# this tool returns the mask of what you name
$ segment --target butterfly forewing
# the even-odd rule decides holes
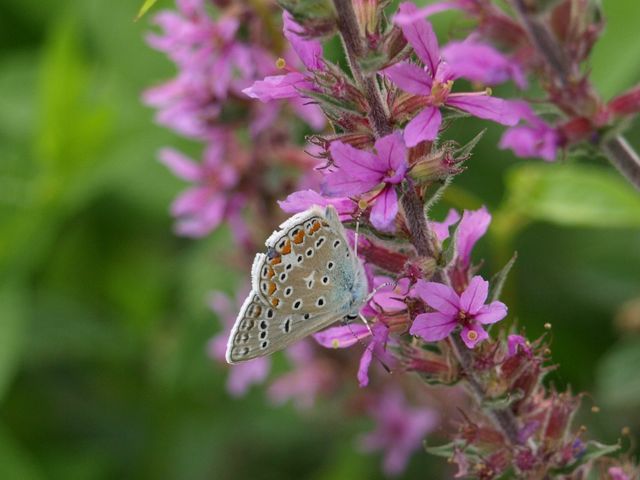
[[[282,349],[306,336],[322,329],[359,309],[367,293],[366,280],[361,266],[348,245],[344,230],[333,208],[329,207],[325,210],[316,207],[293,217],[283,224],[266,242],[268,252],[257,255],[252,270],[253,290],[241,310],[230,336],[226,358],[233,363],[269,354]]]

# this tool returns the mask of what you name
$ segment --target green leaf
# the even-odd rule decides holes
[[[517,259],[517,252],[514,252],[513,256],[501,270],[493,276],[490,283],[491,287],[489,294],[490,301],[494,301],[499,300],[505,283],[510,272]]]
[[[451,458],[455,452],[457,450],[461,449],[465,444],[465,442],[461,440],[456,440],[445,445],[435,446],[428,446],[426,441],[422,443],[426,452],[436,456],[447,458]],[[474,447],[468,447],[465,452],[473,454]]]
[[[454,158],[463,160],[469,158],[473,152],[473,151],[486,132],[488,130],[486,129],[481,130],[477,135],[464,145],[457,149],[453,151]]]
[[[11,285],[0,286],[0,399],[2,399],[15,374],[18,367],[23,344],[23,340],[25,335],[26,323],[25,305],[27,304],[23,290],[18,287]]]
[[[636,338],[617,345],[603,357],[597,372],[597,381],[598,397],[604,405],[614,408],[621,408],[636,409],[640,408],[640,375],[638,375],[638,365],[640,365],[640,338]]]
[[[620,444],[611,445],[607,445],[594,441],[590,441],[586,444],[584,452],[575,463],[559,468],[555,469],[551,472],[556,475],[569,475],[579,467],[600,457],[614,453],[620,449]]]
[[[141,19],[154,5],[157,1],[158,0],[145,0],[141,7],[140,8],[135,18],[135,22]]]
[[[640,195],[623,179],[616,173],[606,168],[579,164],[539,164],[521,165],[509,171],[506,179],[507,185],[507,197],[500,210],[500,214],[512,215],[516,213],[521,217],[533,220],[545,221],[564,226],[575,226],[601,228],[621,228],[640,227]]]

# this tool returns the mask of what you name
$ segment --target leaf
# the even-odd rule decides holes
[[[558,475],[567,475],[572,473],[579,467],[600,457],[614,453],[621,448],[619,444],[611,445],[602,444],[595,441],[590,441],[586,443],[584,452],[579,456],[578,460],[571,464],[561,468],[553,469],[551,473]]]
[[[640,339],[636,338],[617,345],[604,356],[597,371],[597,381],[598,397],[604,405],[614,408],[622,408],[635,409],[640,408],[640,375],[638,375],[638,365],[640,365]]]
[[[505,201],[499,210],[501,215],[511,215],[515,213],[522,217],[534,220],[545,221],[564,226],[574,226],[600,228],[621,228],[640,227],[640,195],[617,174],[607,168],[576,164],[529,164],[516,167],[507,174],[507,195]]]
[[[493,276],[490,282],[491,288],[489,293],[489,297],[491,302],[499,300],[505,283],[510,272],[517,259],[517,252],[514,252],[513,256],[501,270]]]
[[[154,5],[157,1],[158,0],[145,0],[141,7],[140,8],[134,20],[135,21],[137,21],[141,19]]]
[[[477,135],[464,145],[457,149],[453,151],[453,156],[458,160],[464,160],[470,157],[473,151],[479,142],[483,137],[488,129],[484,128],[486,129],[481,130]]]
[[[455,440],[447,444],[442,445],[438,446],[428,446],[425,440],[423,443],[423,445],[426,452],[439,457],[451,458],[456,451],[462,448],[465,444],[465,442],[461,440]],[[470,446],[464,451],[467,453],[473,454],[474,447]]]

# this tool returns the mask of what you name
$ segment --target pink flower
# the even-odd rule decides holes
[[[313,335],[314,339],[321,345],[327,348],[347,348],[361,341],[366,338],[371,337],[371,340],[365,349],[361,358],[357,375],[360,387],[364,387],[368,385],[369,381],[368,372],[372,359],[375,357],[384,362],[388,365],[393,363],[393,357],[386,351],[386,347],[389,336],[389,328],[378,320],[371,328],[373,337],[366,325],[360,324],[349,324],[341,326],[329,328]]]
[[[419,9],[409,9],[397,13],[393,18],[393,23],[400,26],[408,25],[421,20],[435,14],[452,9],[457,9],[461,10],[470,9],[473,11],[475,0],[451,0],[447,1],[435,2]]]
[[[518,87],[522,89],[526,88],[527,82],[521,67],[516,63],[490,45],[468,37],[465,41],[457,41],[449,42],[443,49],[442,54],[447,64],[456,75],[481,84],[491,86],[500,84],[512,79]]]
[[[200,237],[206,235],[218,226],[224,219],[234,215],[238,215],[243,202],[239,194],[233,192],[239,178],[235,167],[227,161],[227,151],[230,145],[226,136],[210,144],[205,151],[203,162],[199,164],[177,151],[169,148],[160,151],[160,160],[178,177],[195,184],[179,195],[171,206],[171,214],[177,218],[176,230],[178,234],[191,237]]]
[[[457,72],[441,60],[437,39],[430,23],[424,20],[401,25],[404,36],[411,45],[417,55],[424,64],[424,69],[410,62],[400,62],[385,69],[384,73],[401,89],[413,94],[425,97],[428,105],[405,126],[404,136],[407,146],[412,147],[425,140],[433,140],[437,137],[442,118],[439,108],[444,105],[457,108],[480,118],[487,119],[506,125],[513,126],[518,122],[519,117],[508,101],[488,96],[486,92],[462,93],[451,93],[453,80],[461,76],[464,72]],[[410,14],[418,10],[412,3],[406,2],[400,5],[399,13]]]
[[[438,241],[442,243],[444,241],[450,236],[449,228],[460,220],[460,216],[458,212],[454,209],[450,209],[445,220],[441,222],[431,221],[429,222],[429,226],[433,231]]]
[[[301,90],[310,90],[314,89],[313,81],[308,75],[297,70],[293,70],[283,75],[268,76],[261,80],[255,82],[249,87],[244,89],[243,93],[252,98],[256,98],[263,102],[287,98],[298,98],[302,97]],[[322,44],[317,40],[307,39],[301,35],[301,27],[295,22],[290,14],[286,10],[283,14],[283,32],[305,68],[312,73],[324,69]]]
[[[223,331],[211,339],[209,343],[209,353],[211,357],[226,365],[225,355],[227,344],[227,340],[239,309],[248,289],[244,289],[236,302],[232,302],[227,296],[220,292],[215,292],[212,296],[210,302],[210,308],[216,313],[223,324]],[[229,375],[227,379],[227,390],[233,396],[238,397],[246,394],[251,385],[263,383],[270,371],[270,359],[266,357],[260,357],[249,361],[237,364],[231,365]]]
[[[624,470],[620,467],[610,467],[607,471],[610,480],[631,480],[631,477],[624,472]]]
[[[288,213],[298,213],[306,210],[314,205],[325,206],[331,205],[335,207],[338,214],[342,221],[353,218],[353,214],[357,212],[357,204],[351,199],[344,197],[340,197],[328,198],[324,197],[319,193],[310,189],[294,192],[288,196],[284,201],[277,201],[282,210]]]
[[[507,339],[508,351],[508,357],[515,356],[520,350],[528,356],[532,354],[531,346],[525,337],[515,334],[510,334]]]
[[[332,142],[330,148],[331,156],[337,169],[326,175],[323,185],[323,193],[330,196],[356,196],[370,191],[382,184],[384,188],[377,194],[370,216],[371,223],[380,230],[389,230],[393,228],[393,223],[398,211],[398,199],[395,186],[402,182],[408,169],[407,150],[399,132],[395,132],[377,140],[375,144],[377,154],[355,148],[339,141]]]
[[[484,206],[478,210],[474,211],[465,210],[456,231],[456,239],[457,261],[458,266],[464,269],[469,267],[471,259],[471,252],[475,244],[486,232],[491,221],[491,216]]]
[[[412,453],[421,448],[424,437],[438,425],[438,415],[432,410],[425,407],[419,409],[410,407],[406,402],[402,393],[397,390],[386,390],[377,400],[370,411],[377,425],[375,430],[361,437],[360,442],[361,448],[366,451],[385,450],[383,469],[389,475],[398,475],[405,469]]]
[[[302,341],[293,345],[286,350],[287,357],[294,364],[294,369],[280,376],[269,386],[267,394],[272,403],[280,405],[291,399],[296,407],[301,410],[310,408],[314,405],[316,397],[324,391],[330,390],[335,385],[335,375],[327,361],[315,356],[311,344],[307,341]]]
[[[533,112],[528,103],[521,101],[515,102],[521,117],[526,123],[509,128],[503,135],[499,143],[500,149],[511,149],[517,156],[525,158],[541,158],[547,161],[555,161],[561,142],[561,137],[558,131],[545,122]]]
[[[476,344],[488,338],[488,333],[482,328],[482,324],[492,324],[504,318],[507,314],[507,307],[501,302],[495,301],[485,305],[488,294],[489,283],[478,276],[473,277],[466,290],[460,295],[447,285],[419,280],[414,290],[423,301],[436,311],[418,315],[415,320],[410,330],[411,335],[417,335],[429,342],[439,341],[450,335],[459,325],[462,329],[461,337],[468,348],[474,348]]]

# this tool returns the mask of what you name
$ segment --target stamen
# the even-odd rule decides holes
[[[478,334],[476,331],[472,330],[471,330],[467,332],[467,336],[470,341],[473,341],[477,340],[478,336]]]
[[[284,58],[281,57],[277,59],[275,63],[277,69],[284,69],[286,66],[286,62]]]

